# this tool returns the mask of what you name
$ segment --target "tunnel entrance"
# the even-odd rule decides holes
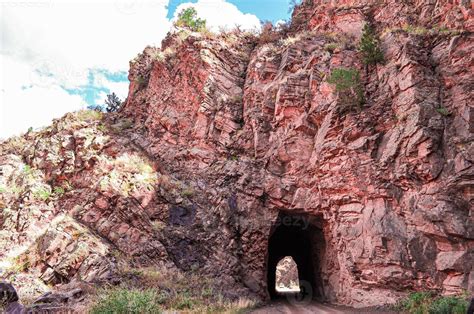
[[[323,296],[320,272],[320,262],[325,250],[324,237],[322,231],[322,219],[317,217],[310,217],[303,215],[295,215],[287,214],[282,212],[271,230],[268,247],[267,270],[267,282],[268,292],[271,299],[275,299],[286,296],[284,292],[278,291],[276,283],[277,265],[284,257],[291,257],[297,265],[298,288],[299,292],[307,297],[314,299],[321,299]]]

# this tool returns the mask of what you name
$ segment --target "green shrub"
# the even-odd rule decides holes
[[[27,175],[30,175],[32,173],[32,169],[31,166],[27,165],[26,164],[23,168],[23,172]]]
[[[458,296],[450,296],[446,297],[441,297],[434,300],[431,304],[429,308],[429,314],[463,314],[467,312],[468,303],[466,299],[462,297]]]
[[[325,50],[331,53],[335,53],[333,52],[338,48],[338,44],[334,43],[329,43],[324,46],[324,48]]]
[[[184,9],[178,14],[178,17],[176,23],[175,21],[175,26],[182,27],[186,28],[192,31],[199,32],[206,30],[206,20],[197,17],[197,12],[195,8],[191,7],[190,8]]]
[[[126,268],[121,269],[122,282],[119,288],[99,290],[92,306],[88,309],[87,313],[157,313],[161,312],[174,313],[246,313],[251,309],[258,305],[254,300],[243,298],[233,301],[224,298],[214,280],[193,272],[183,273],[164,268]],[[149,308],[133,307],[129,304],[141,304],[146,302]],[[113,256],[122,256],[116,251],[112,251]],[[144,302],[133,301],[137,299]]]
[[[211,297],[214,293],[214,291],[212,287],[206,287],[202,289],[201,294],[202,297]]]
[[[327,81],[331,84],[334,84],[337,92],[342,92],[355,87],[360,81],[360,75],[358,70],[351,68],[347,69],[343,68],[337,68],[332,71],[330,76]]]
[[[97,129],[104,133],[106,133],[108,129],[106,125],[102,124],[99,124],[97,128],[99,128]]]
[[[406,299],[402,300],[400,305],[400,309],[409,313],[420,314],[428,313],[429,304],[432,297],[432,294],[429,292],[416,292],[407,296]]]
[[[413,314],[463,314],[467,312],[468,302],[466,296],[437,296],[431,292],[416,292],[409,295],[401,301],[398,307],[401,311]]]
[[[176,302],[173,307],[177,309],[178,310],[192,310],[195,306],[195,300],[193,300],[190,296],[185,293],[182,293],[175,302]]]
[[[35,198],[44,201],[48,201],[51,196],[51,192],[49,190],[43,189],[39,189],[34,192],[34,194]]]
[[[141,90],[146,87],[148,83],[146,79],[143,76],[139,75],[135,78],[135,81],[138,85],[138,90]]]
[[[343,68],[335,68],[331,73],[330,77],[327,79],[328,83],[335,85],[336,92],[338,93],[342,107],[342,111],[345,111],[345,109],[353,109],[356,105],[359,109],[363,105],[364,101],[364,96],[363,89],[361,83],[359,71],[355,69],[351,68],[347,69]]]
[[[451,115],[451,114],[448,109],[444,107],[441,107],[436,109],[438,113],[439,113],[444,116],[448,116]]]
[[[379,45],[379,41],[372,26],[368,23],[366,23],[363,29],[363,33],[361,39],[359,43],[359,50],[361,53],[364,64],[369,65],[374,65],[380,63],[384,61],[384,56],[382,51]]]
[[[63,187],[57,186],[55,187],[54,188],[54,194],[60,197],[65,193],[65,189]]]
[[[161,313],[161,309],[160,305],[162,302],[161,298],[156,291],[151,289],[147,290],[130,289],[123,288],[119,289],[106,290],[101,293],[90,311],[91,314],[122,314]]]
[[[16,274],[19,273],[25,272],[29,269],[31,265],[27,255],[25,259],[25,257],[20,255],[12,259],[12,261],[11,265],[8,269],[8,271]]]

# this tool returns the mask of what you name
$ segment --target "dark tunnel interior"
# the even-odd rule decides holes
[[[322,288],[319,270],[320,256],[324,249],[324,238],[321,230],[314,222],[314,220],[302,215],[292,215],[281,213],[271,231],[268,247],[267,272],[267,282],[268,292],[271,299],[276,299],[284,296],[277,292],[275,285],[276,281],[276,268],[279,261],[286,256],[291,256],[297,265],[298,270],[299,284],[301,293],[309,294],[311,298],[320,300]]]

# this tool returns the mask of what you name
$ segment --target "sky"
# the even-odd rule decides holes
[[[127,97],[129,62],[148,45],[159,46],[172,25],[173,20],[182,9],[191,6],[195,7],[199,17],[206,19],[209,27],[214,31],[222,27],[233,27],[238,24],[244,29],[259,28],[261,20],[279,21],[288,19],[290,15],[288,11],[290,0],[85,0],[0,0],[0,71],[0,139],[26,132],[30,127],[36,129],[49,125],[53,118],[59,118],[67,112],[84,109],[91,105],[102,105],[107,94],[114,92],[123,100]]]

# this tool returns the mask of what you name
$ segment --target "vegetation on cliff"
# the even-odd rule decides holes
[[[374,65],[380,63],[384,61],[384,56],[374,29],[370,23],[366,23],[363,29],[362,35],[359,44],[359,51],[361,52],[362,56],[363,63],[367,65]]]
[[[206,20],[202,19],[197,16],[197,12],[195,8],[192,7],[184,9],[178,15],[177,21],[175,22],[175,26],[187,28],[188,29],[195,32],[200,32],[206,29]]]

